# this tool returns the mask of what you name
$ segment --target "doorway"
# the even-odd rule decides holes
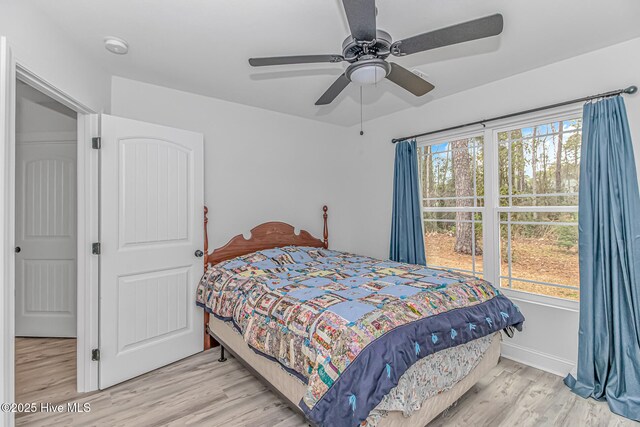
[[[76,351],[77,299],[77,128],[77,113],[22,81],[16,81],[15,243],[15,377],[17,402],[47,402],[56,403],[55,398],[67,398],[76,395]]]

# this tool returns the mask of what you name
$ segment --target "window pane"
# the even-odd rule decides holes
[[[483,206],[484,186],[484,166],[483,137],[479,136],[420,147],[419,152],[419,170],[424,203],[424,207],[464,207]]]
[[[579,300],[579,289],[571,289],[560,287],[533,283],[515,280],[512,280],[512,289],[538,294],[574,300]]]
[[[517,223],[527,223],[531,222],[535,224],[537,222],[550,222],[577,225],[578,217],[578,212],[500,212],[500,221],[503,222],[511,221],[512,224]],[[527,233],[532,228],[515,227],[518,232]]]
[[[580,146],[581,138],[581,119],[559,121],[536,126],[514,129],[498,133],[499,151],[499,168],[500,206],[559,206],[576,205],[579,177]]]
[[[578,206],[578,194],[577,193],[570,193],[558,196],[526,195],[513,195],[511,198],[507,196],[501,196],[500,206],[504,207],[509,206],[509,200],[511,200],[511,206]]]
[[[481,275],[483,270],[482,239],[482,219],[480,213],[461,212],[447,213],[425,213],[425,221],[424,225],[427,266],[464,270],[476,275]]]
[[[504,286],[535,293],[578,300],[578,289],[567,289],[563,286],[579,288],[578,242],[578,226],[564,224],[575,224],[577,213],[537,213],[537,218],[526,218],[533,213],[502,213],[501,218],[500,233],[501,243],[501,282]],[[553,224],[555,222],[564,225]],[[561,286],[551,286],[556,284]]]

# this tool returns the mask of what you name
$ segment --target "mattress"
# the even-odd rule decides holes
[[[256,373],[283,397],[291,407],[300,411],[297,404],[303,397],[306,391],[306,385],[283,369],[279,363],[268,359],[258,354],[248,346],[232,324],[210,316],[209,328],[213,336],[225,345],[228,350],[241,359],[243,363]],[[478,363],[465,377],[449,389],[430,398],[423,402],[420,408],[409,417],[405,417],[402,412],[393,411],[384,416],[376,426],[381,427],[423,427],[454,403],[493,368],[499,362],[501,337],[499,332],[493,335],[491,344]]]
[[[222,262],[208,269],[198,287],[196,302],[218,318],[231,322],[251,349],[278,363],[290,374],[307,384],[306,391],[298,403],[308,419],[319,426],[351,427],[360,425],[399,383],[400,378],[430,355],[456,348],[466,351],[468,343],[491,336],[502,329],[521,328],[524,318],[517,307],[488,282],[476,277],[455,272],[383,260],[319,248],[290,246],[255,252]]]

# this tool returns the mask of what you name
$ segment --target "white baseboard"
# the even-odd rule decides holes
[[[575,372],[575,362],[519,345],[502,341],[501,356],[514,361],[564,377],[571,372]]]

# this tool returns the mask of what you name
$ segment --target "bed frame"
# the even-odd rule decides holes
[[[257,226],[251,230],[251,235],[248,240],[242,235],[235,236],[225,245],[208,253],[208,234],[207,230],[208,218],[208,208],[204,207],[204,229],[205,233],[204,250],[204,266],[205,270],[211,265],[256,251],[290,245],[328,248],[327,206],[323,206],[323,217],[324,227],[322,240],[313,237],[309,232],[302,230],[297,235],[293,226],[282,222],[268,222]],[[303,416],[310,426],[316,427],[314,423],[308,419],[297,403],[292,401],[272,384],[246,361],[240,357],[213,331],[209,330],[209,314],[205,310],[204,329],[204,338],[205,350],[217,345],[221,345],[220,363],[225,361],[225,349],[231,354],[246,368],[295,412]],[[418,418],[416,423],[422,422],[427,423],[449,406],[453,404],[466,392],[470,389],[478,379],[466,383],[464,378],[459,384],[454,385],[454,389],[444,392],[436,397],[442,401],[445,406],[430,414],[431,409],[427,409],[427,418]],[[393,425],[400,425],[405,423],[406,418],[394,421]],[[497,362],[497,358],[494,364],[487,368],[485,375]]]
[[[295,229],[292,225],[281,222],[269,222],[258,225],[251,230],[249,240],[241,234],[234,237],[225,245],[216,249],[209,253],[208,234],[208,208],[204,206],[204,270],[206,271],[209,266],[227,260],[261,250],[285,246],[303,246],[323,248],[328,248],[328,206],[323,206],[323,240],[317,239],[305,230],[301,230],[299,234],[295,234]],[[212,336],[208,328],[210,314],[205,311],[204,318],[204,349],[207,350],[220,344]],[[226,360],[222,351],[220,361]]]

